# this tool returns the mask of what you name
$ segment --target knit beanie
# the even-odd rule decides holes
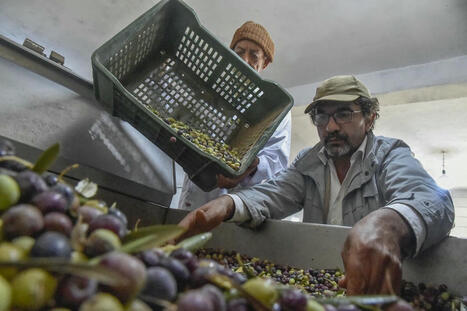
[[[263,26],[252,21],[246,21],[241,27],[237,29],[233,37],[230,47],[233,49],[238,42],[242,40],[249,40],[254,42],[258,44],[263,50],[270,61],[272,62],[274,57],[274,44],[267,30]]]

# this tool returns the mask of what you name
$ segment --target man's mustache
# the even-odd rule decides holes
[[[326,144],[330,142],[330,140],[336,139],[345,141],[346,143],[347,141],[347,137],[346,135],[342,135],[337,133],[333,134],[328,135],[325,139],[325,142]]]

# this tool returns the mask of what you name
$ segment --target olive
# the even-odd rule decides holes
[[[107,293],[99,293],[86,300],[80,307],[78,311],[124,311],[124,308],[120,301],[115,297]]]
[[[12,294],[10,285],[7,280],[5,280],[1,275],[0,277],[0,311],[6,311],[10,310],[11,298]]]
[[[48,257],[69,258],[71,257],[72,249],[69,239],[64,235],[58,232],[50,231],[44,233],[38,237],[33,246],[30,252],[30,257]]]
[[[177,311],[215,311],[214,305],[209,294],[205,293],[200,290],[190,290],[181,295],[182,296],[178,299],[177,306]]]
[[[25,204],[21,204],[10,208],[2,215],[3,225],[3,232],[8,238],[12,238],[25,235],[28,236],[32,236],[34,235],[43,229],[44,223],[43,217],[39,209],[33,205]]]
[[[112,269],[117,273],[119,273],[128,280],[124,284],[108,287],[109,291],[114,294],[123,302],[131,301],[144,285],[146,280],[146,270],[144,264],[137,258],[121,252],[114,251],[103,256],[98,265]]]
[[[22,260],[26,258],[26,254],[25,254],[24,250],[13,244],[8,242],[2,242],[0,245],[0,261],[13,261],[11,262]],[[0,270],[0,275],[7,279],[12,279],[16,273],[17,273],[18,269],[13,267],[2,267]]]
[[[11,283],[12,293],[12,306],[22,310],[38,310],[44,307],[54,295],[57,286],[57,282],[54,277],[44,270],[36,268],[32,268],[23,271],[17,274]]]
[[[20,197],[20,189],[18,184],[15,179],[7,175],[2,174],[0,177],[0,211],[4,210],[13,205],[17,203]]]
[[[93,231],[89,237],[86,242],[84,251],[86,255],[90,257],[94,257],[115,250],[119,249],[121,247],[121,243],[119,237],[113,232],[109,230],[105,229],[98,229]]]
[[[48,190],[41,193],[35,196],[32,200],[32,204],[39,208],[43,214],[54,212],[66,213],[68,206],[67,200],[65,198],[62,194],[52,190]]]
[[[278,297],[278,293],[271,279],[264,279],[256,277],[249,280],[242,285],[242,288],[251,295],[262,302],[266,305],[270,307],[274,304]]]
[[[126,307],[125,311],[152,311],[152,310],[147,304],[142,301],[138,299],[135,299],[129,303]]]
[[[17,247],[22,249],[26,255],[28,255],[35,242],[35,239],[29,236],[19,236],[11,241],[11,243]]]
[[[29,170],[25,171],[19,173],[14,177],[19,186],[21,194],[20,197],[20,202],[28,203],[34,196],[48,189],[47,185],[41,176],[34,172]]]
[[[177,292],[177,284],[175,279],[170,271],[165,268],[161,267],[152,267],[147,270],[147,278],[145,286],[143,290],[142,289],[142,294],[153,297],[165,300],[172,301],[176,298]]]

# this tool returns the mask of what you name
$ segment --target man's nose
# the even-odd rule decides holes
[[[244,53],[241,57],[244,61],[252,67],[254,67],[254,66],[250,61],[249,56],[248,58],[248,53]]]
[[[329,132],[333,132],[340,129],[340,127],[339,125],[335,120],[333,116],[331,116],[330,115],[329,120],[326,126],[326,131]]]

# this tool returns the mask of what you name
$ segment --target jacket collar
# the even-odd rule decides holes
[[[324,184],[324,166],[322,160],[317,156],[323,145],[320,141],[313,147],[303,150],[298,156],[292,165],[303,174],[312,177],[316,184],[320,185]],[[360,182],[356,184],[362,184],[368,181],[372,177],[377,166],[377,160],[375,155],[376,151],[375,136],[371,130],[367,135],[367,142],[364,157],[362,163],[362,171],[363,173],[360,177]]]

